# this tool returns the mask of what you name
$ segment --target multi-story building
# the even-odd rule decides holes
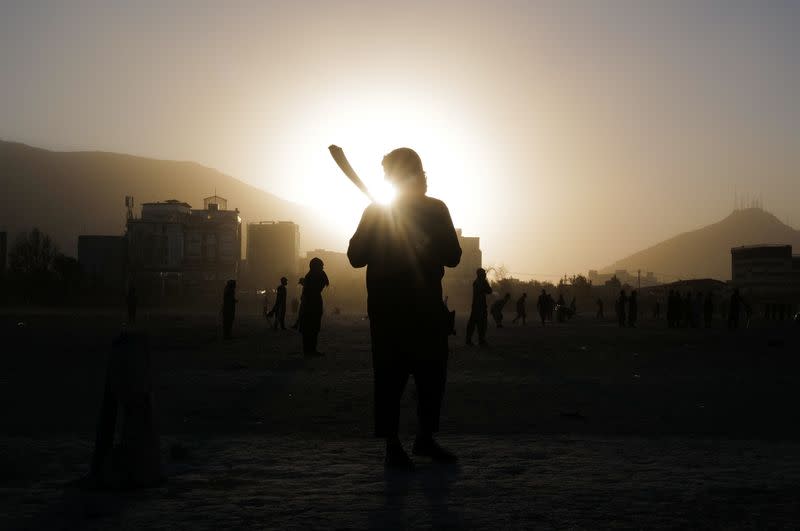
[[[740,289],[751,301],[764,304],[777,303],[797,304],[800,300],[800,255],[793,255],[791,245],[754,245],[750,246],[736,247],[731,249],[732,285]]]
[[[631,273],[627,270],[623,269],[619,269],[611,273],[600,273],[596,270],[588,270],[588,280],[595,286],[600,286],[605,285],[610,281],[613,283],[617,281],[622,285],[627,285],[633,287],[651,287],[659,284],[659,280],[653,272],[643,272],[638,271]]]
[[[292,222],[286,221],[249,223],[247,227],[247,284],[258,289],[270,289],[278,285],[280,278],[286,276],[289,280],[289,288],[290,294],[294,289],[298,275],[299,241],[299,226]]]
[[[194,209],[187,203],[176,200],[143,204],[140,218],[131,216],[127,223],[128,254],[130,271],[136,283],[152,287],[156,286],[162,295],[178,292],[188,294],[216,294],[228,279],[237,279],[241,257],[241,220],[238,210],[227,210],[227,200],[217,196],[204,198],[204,209]]]
[[[459,243],[462,250],[462,255],[459,265],[453,269],[445,268],[445,275],[443,281],[443,293],[448,299],[449,307],[463,309],[470,306],[472,293],[471,287],[476,275],[476,270],[482,266],[482,252],[480,248],[480,238],[464,236],[461,229],[456,229]]]

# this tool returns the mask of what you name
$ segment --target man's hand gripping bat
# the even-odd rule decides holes
[[[330,145],[328,148],[334,160],[342,171],[350,180],[360,190],[374,203],[375,199],[350,164],[341,147],[334,145]]]

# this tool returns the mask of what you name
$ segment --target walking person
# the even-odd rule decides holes
[[[301,304],[302,311],[299,318],[298,329],[302,336],[303,352],[305,356],[319,356],[323,355],[317,349],[323,311],[322,291],[329,285],[329,280],[324,270],[324,264],[321,258],[315,257],[309,261],[309,272],[304,276]]]
[[[223,323],[223,338],[227,340],[232,338],[232,327],[235,316],[235,308],[238,301],[235,296],[236,286],[236,281],[231,279],[227,281],[223,295],[222,315]]]
[[[628,326],[634,328],[636,327],[636,323],[638,318],[638,297],[637,290],[632,290],[632,291],[628,300]]]
[[[728,329],[734,329],[738,328],[739,322],[741,299],[738,288],[735,288],[731,297],[729,306],[728,315]]]
[[[132,324],[136,322],[136,318],[138,305],[138,298],[135,287],[132,283],[129,287],[126,297],[126,302],[128,319],[128,323]]]
[[[544,326],[549,313],[550,299],[548,295],[543,288],[537,300],[537,308],[540,318],[542,326],[543,328]]]
[[[486,272],[482,267],[476,270],[476,278],[472,286],[472,302],[471,311],[467,326],[466,335],[466,345],[472,345],[472,335],[477,327],[479,346],[487,346],[486,333],[488,322],[488,312],[486,300],[486,296],[493,292],[486,278]]]
[[[367,207],[349,244],[348,257],[354,267],[367,267],[368,308],[374,377],[375,435],[386,440],[385,466],[390,469],[413,470],[414,464],[402,446],[399,436],[400,402],[409,376],[414,375],[418,400],[418,429],[412,452],[415,456],[424,456],[441,463],[454,463],[457,457],[437,443],[433,435],[438,431],[445,386],[448,356],[448,336],[446,311],[442,302],[442,279],[445,267],[455,267],[460,261],[461,249],[447,206],[441,201],[427,196],[427,179],[418,154],[409,148],[399,148],[385,156],[382,162],[386,178],[395,187],[396,197],[388,207],[374,204]]]
[[[491,307],[491,314],[495,322],[497,328],[503,328],[503,310],[505,305],[510,299],[510,293],[506,293],[504,297],[494,302]]]
[[[516,323],[520,318],[522,323],[524,326],[526,323],[526,302],[527,294],[523,293],[521,297],[516,301],[516,315],[512,322],[512,323]]]
[[[277,330],[279,325],[282,330],[286,330],[285,321],[286,310],[287,290],[288,279],[285,277],[281,277],[279,286],[276,289],[276,299],[273,307],[267,315],[269,317],[275,317],[272,329]]]
[[[711,328],[712,324],[714,304],[713,299],[713,295],[710,290],[706,295],[703,308],[704,314],[704,323],[706,328]]]
[[[627,297],[624,290],[621,290],[619,296],[616,301],[615,308],[618,321],[619,327],[625,327],[626,322],[625,315],[626,308],[625,308],[627,301]]]

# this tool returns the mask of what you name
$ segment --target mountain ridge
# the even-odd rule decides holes
[[[668,281],[678,279],[707,277],[722,280],[730,280],[730,248],[739,246],[765,244],[792,244],[794,253],[800,250],[800,232],[782,222],[771,213],[758,207],[735,210],[721,220],[699,228],[684,232],[655,244],[619,260],[601,270],[606,273],[619,269],[653,271],[661,280]]]
[[[290,220],[300,224],[302,248],[329,248],[345,245],[317,219],[311,210],[241,181],[231,176],[193,161],[168,160],[106,151],[53,151],[17,142],[0,140],[0,177],[6,193],[0,196],[0,230],[7,230],[11,242],[17,233],[37,226],[52,236],[60,247],[69,254],[76,254],[78,234],[123,234],[125,223],[124,196],[134,196],[137,212],[141,203],[178,199],[196,206],[215,192],[228,200],[229,208],[239,208],[244,223],[266,220]]]

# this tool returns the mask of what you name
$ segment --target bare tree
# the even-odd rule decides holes
[[[53,261],[59,253],[56,245],[48,235],[37,228],[33,228],[30,232],[21,233],[16,239],[9,253],[9,268],[11,272],[24,275],[41,275],[52,271]]]

